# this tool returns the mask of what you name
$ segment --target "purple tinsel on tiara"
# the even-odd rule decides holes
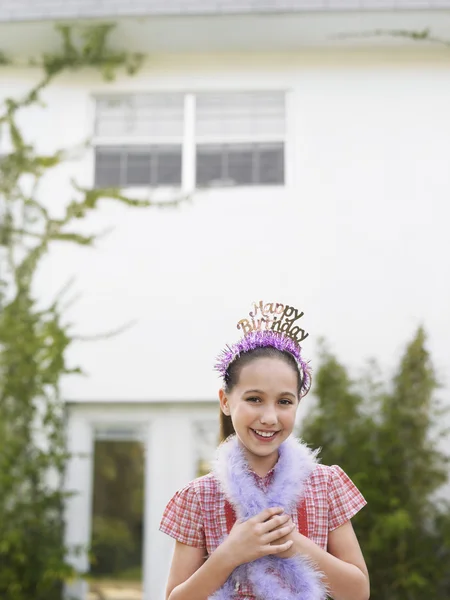
[[[231,346],[227,345],[226,347],[218,357],[215,368],[223,378],[226,378],[227,371],[230,364],[240,355],[254,349],[264,347],[272,347],[283,352],[289,352],[295,359],[298,365],[302,375],[302,391],[305,392],[309,389],[310,383],[309,367],[307,362],[301,357],[301,348],[292,338],[282,333],[271,330],[259,330],[250,332],[237,342]]]

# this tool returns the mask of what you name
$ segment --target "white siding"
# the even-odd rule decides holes
[[[47,93],[49,111],[23,118],[31,139],[38,140],[43,149],[72,144],[88,136],[94,128],[91,95],[108,91],[201,90],[287,89],[287,185],[283,188],[225,189],[199,192],[192,202],[175,210],[129,209],[105,203],[84,228],[101,231],[112,225],[115,230],[92,250],[58,245],[42,266],[36,290],[40,296],[49,298],[72,274],[76,276],[75,288],[82,296],[69,312],[78,332],[90,335],[112,329],[132,319],[138,324],[114,339],[76,344],[71,351],[72,362],[83,366],[89,377],[73,377],[65,383],[65,394],[72,400],[135,400],[206,399],[214,397],[219,382],[212,370],[213,359],[224,343],[236,339],[235,323],[246,313],[252,300],[264,299],[291,302],[305,310],[305,325],[310,333],[304,352],[314,358],[318,336],[325,335],[344,363],[356,368],[368,356],[376,356],[388,371],[393,368],[416,327],[423,322],[430,336],[430,348],[444,384],[450,376],[447,348],[450,331],[450,288],[447,261],[450,251],[448,232],[450,185],[450,81],[448,63],[428,58],[421,61],[395,60],[380,53],[378,57],[336,52],[265,57],[247,64],[245,57],[216,61],[155,63],[148,71],[104,87],[87,78],[73,77]],[[59,205],[68,197],[66,180],[69,173],[81,183],[91,182],[93,171],[91,155],[82,161],[60,169],[42,190],[50,204]],[[11,74],[5,93],[19,87],[19,75]]]
[[[47,111],[29,110],[22,120],[30,140],[38,143],[42,151],[73,145],[94,134],[93,96],[98,94],[116,92],[255,90],[287,90],[286,187],[216,189],[197,193],[192,201],[174,210],[132,209],[106,202],[81,228],[87,232],[115,228],[92,249],[56,244],[40,270],[35,291],[42,300],[50,300],[69,278],[76,276],[73,292],[82,294],[68,314],[76,332],[85,336],[108,331],[134,319],[137,324],[114,339],[75,343],[70,352],[71,363],[83,366],[88,377],[71,377],[65,381],[64,396],[73,401],[155,402],[152,407],[142,407],[141,421],[148,431],[147,510],[145,561],[146,588],[152,600],[162,598],[171,547],[170,540],[155,531],[164,505],[172,493],[194,475],[195,449],[192,438],[195,419],[215,417],[213,404],[165,408],[158,401],[214,399],[219,382],[212,368],[217,352],[237,337],[236,322],[247,313],[253,300],[289,302],[305,311],[304,324],[310,335],[303,346],[314,367],[318,338],[324,334],[343,363],[356,370],[369,355],[378,358],[387,374],[394,369],[408,340],[421,322],[429,333],[429,347],[445,388],[439,394],[450,405],[448,343],[450,336],[449,224],[450,212],[450,68],[447,55],[429,53],[419,60],[416,54],[353,53],[335,50],[248,58],[241,56],[152,60],[151,68],[134,77],[103,85],[89,75],[68,77],[46,93]],[[110,405],[78,407],[70,414],[70,449],[87,451],[88,459],[71,461],[68,486],[82,492],[68,505],[68,541],[85,543],[89,538],[92,424],[96,420],[135,419],[141,410],[119,404],[115,412]],[[72,176],[81,184],[91,185],[94,172],[92,154],[58,169],[40,190],[48,205],[60,212],[70,196],[67,180]],[[23,93],[34,74],[10,70],[2,79],[2,95]],[[176,439],[182,454],[163,447]],[[7,149],[7,140],[2,140],[0,150]],[[301,410],[308,410],[308,398]]]

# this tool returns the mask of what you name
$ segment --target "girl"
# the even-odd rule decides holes
[[[165,510],[160,529],[175,539],[176,543],[167,586],[166,600],[324,600],[328,593],[335,600],[367,600],[369,596],[369,580],[366,566],[350,520],[365,504],[365,500],[349,478],[338,466],[329,467],[317,464],[316,453],[291,436],[299,403],[310,387],[309,369],[302,357],[298,337],[304,338],[308,335],[293,323],[303,314],[288,306],[260,303],[261,318],[256,320],[256,311],[237,325],[246,333],[240,341],[223,352],[216,366],[223,378],[223,388],[219,391],[222,443],[219,447],[213,472],[190,483],[172,498]]]

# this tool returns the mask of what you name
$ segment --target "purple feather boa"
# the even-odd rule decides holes
[[[303,496],[305,484],[316,464],[317,451],[312,451],[305,445],[290,437],[279,447],[279,459],[275,467],[273,479],[267,492],[263,492],[256,484],[250,471],[243,451],[236,437],[232,436],[218,448],[214,471],[228,500],[232,504],[238,519],[246,520],[256,515],[266,508],[280,506],[288,513],[292,513]],[[270,555],[242,565],[235,569],[223,586],[208,599],[211,600],[232,600],[240,581],[246,580],[250,583],[258,600],[324,600],[327,596],[322,575],[307,558],[299,555],[292,558],[282,558],[275,555]]]

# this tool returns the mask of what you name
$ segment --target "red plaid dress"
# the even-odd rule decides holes
[[[211,473],[191,482],[175,494],[166,507],[160,526],[160,530],[182,543],[199,548],[205,548],[205,554],[209,555],[217,548],[228,532],[227,524],[226,499],[215,476]],[[318,464],[308,480],[305,488],[304,503],[308,537],[323,549],[327,551],[328,533],[347,522],[366,505],[366,501],[351,480],[339,466],[330,467]],[[236,592],[236,597],[240,600],[255,600],[251,587],[243,581]],[[273,469],[263,478],[253,473],[257,485],[264,490],[271,482],[273,475]],[[291,514],[293,522],[299,527],[297,510]]]

